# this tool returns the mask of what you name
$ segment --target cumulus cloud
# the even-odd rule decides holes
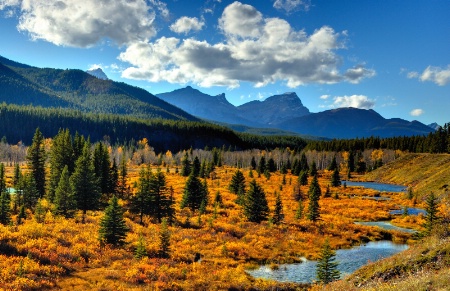
[[[447,68],[436,67],[434,66],[429,66],[420,74],[419,72],[413,71],[407,73],[407,78],[412,79],[416,78],[423,82],[427,81],[432,82],[440,86],[444,86],[448,84],[450,84],[450,65],[448,65]]]
[[[346,32],[339,33],[327,26],[321,27],[309,35],[303,31],[295,31],[286,20],[278,18],[264,18],[262,14],[252,6],[234,2],[225,8],[219,20],[219,28],[224,36],[224,42],[212,43],[191,38],[183,39],[162,37],[152,42],[137,42],[129,46],[118,58],[122,61],[132,65],[121,74],[126,78],[141,79],[153,82],[166,81],[174,83],[183,83],[192,82],[204,87],[217,86],[238,87],[241,82],[251,82],[256,88],[280,81],[293,88],[302,85],[313,83],[331,84],[345,81],[358,84],[362,79],[374,76],[375,72],[360,65],[343,73],[338,70],[343,60],[336,52],[345,47],[342,39]]]
[[[424,110],[420,109],[413,109],[410,113],[411,116],[416,116],[414,117],[420,116],[424,114]]]
[[[334,101],[332,107],[336,108],[347,107],[352,107],[362,109],[372,109],[375,105],[375,101],[371,99],[364,95],[353,95],[349,96],[342,96],[334,97]]]
[[[320,99],[325,100],[326,100],[330,97],[332,96],[330,95],[322,95],[321,94]]]
[[[306,0],[276,0],[274,3],[273,7],[277,9],[287,11],[285,12],[289,13],[296,11],[304,9],[302,10],[308,11],[311,5],[310,1]]]
[[[177,33],[183,33],[187,34],[191,31],[200,31],[203,27],[205,25],[204,21],[197,19],[199,18],[193,17],[181,17],[173,24],[170,27],[171,30]]]
[[[33,40],[44,40],[57,45],[77,47],[89,47],[93,46],[103,39],[109,39],[120,45],[138,41],[147,41],[157,33],[154,27],[155,9],[162,15],[168,12],[163,3],[156,0],[147,1],[143,0],[117,0],[113,1],[101,0],[87,0],[83,1],[75,0],[61,0],[57,1],[39,0],[1,0],[0,8],[15,5],[20,12],[20,17],[18,27],[20,31],[27,32]]]
[[[450,65],[448,65],[446,69],[444,68],[429,66],[426,68],[420,77],[421,82],[422,81],[430,81],[440,86],[442,86],[446,85],[450,83]]]

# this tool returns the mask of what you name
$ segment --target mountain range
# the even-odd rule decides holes
[[[332,138],[350,138],[376,136],[383,137],[423,135],[436,130],[432,126],[428,126],[416,121],[411,122],[398,118],[386,119],[372,109],[342,108],[328,110],[312,114],[302,103],[297,94],[292,92],[269,97],[263,101],[255,100],[236,107],[227,101],[224,94],[213,96],[208,95],[189,86],[175,91],[155,95],[199,118],[222,123],[228,123],[230,127],[236,130],[240,128],[237,124],[242,125],[243,132],[249,129],[244,126],[267,128],[275,128],[287,132],[292,132],[304,135]]]
[[[0,102],[11,104],[77,109],[84,112],[129,115],[135,117],[149,119],[158,118],[176,120],[197,121],[204,120],[225,125],[236,130],[255,132],[254,128],[263,128],[260,133],[283,134],[289,133],[330,138],[347,138],[377,136],[382,137],[423,135],[436,130],[415,120],[411,122],[397,118],[386,119],[373,110],[350,108],[342,108],[312,113],[303,105],[296,93],[288,93],[272,96],[262,101],[252,101],[236,107],[226,99],[225,94],[210,96],[189,86],[170,92],[154,95],[143,89],[120,82],[110,81],[101,69],[86,72],[72,69],[65,70],[48,68],[38,68],[12,61],[0,56]]]

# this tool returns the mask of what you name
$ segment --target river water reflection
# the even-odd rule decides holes
[[[376,242],[370,242],[364,245],[354,247],[350,249],[336,250],[336,259],[339,263],[338,268],[341,273],[341,278],[352,273],[361,267],[371,262],[374,262],[384,258],[389,257],[408,248],[407,244],[396,244],[390,241],[380,241]],[[268,266],[262,266],[257,269],[247,271],[250,275],[256,278],[261,278],[270,279],[282,282],[311,283],[316,280],[316,268],[317,262],[306,260],[302,263],[296,264],[281,264],[277,270],[273,270]]]

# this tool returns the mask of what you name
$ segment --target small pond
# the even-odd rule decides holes
[[[366,244],[349,249],[336,250],[336,261],[339,263],[338,268],[341,273],[341,278],[352,273],[361,267],[371,262],[374,262],[384,258],[389,257],[408,248],[407,244],[395,244],[390,241],[380,241],[376,242],[370,242]],[[302,263],[296,264],[281,264],[277,270],[273,270],[268,266],[262,266],[257,269],[247,271],[250,275],[256,278],[261,278],[270,279],[282,282],[311,283],[316,280],[316,268],[317,262],[306,260]]]
[[[427,211],[423,209],[417,208],[407,208],[407,211],[408,215],[418,215],[420,214],[427,215]],[[402,209],[398,210],[391,210],[389,213],[392,215],[402,215],[404,212],[404,210]]]
[[[386,230],[393,230],[406,232],[411,233],[415,233],[416,231],[416,230],[399,227],[396,226],[391,224],[390,222],[384,221],[376,221],[374,222],[355,222],[355,224],[370,226],[376,226]]]
[[[370,182],[360,182],[346,181],[342,181],[342,184],[346,183],[347,186],[352,186],[368,188],[383,192],[383,191],[388,192],[405,192],[407,187],[400,185],[386,184],[382,183]]]

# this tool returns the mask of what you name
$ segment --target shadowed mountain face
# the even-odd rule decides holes
[[[331,138],[350,138],[374,136],[384,137],[420,135],[427,134],[433,131],[431,128],[417,121],[410,122],[399,118],[386,119],[373,110],[369,110],[353,108],[340,108],[312,114],[298,118],[296,118],[280,124],[280,127],[286,130]]]
[[[304,135],[331,138],[347,138],[377,136],[383,137],[423,135],[435,130],[417,121],[410,122],[402,119],[386,119],[373,110],[368,110],[353,108],[342,108],[316,113],[310,113],[295,93],[288,93],[272,96],[263,101],[254,101],[235,107],[226,100],[224,95],[210,96],[190,87],[186,87],[171,92],[159,94],[157,96],[178,107],[198,117],[218,122],[232,124],[232,128],[236,129],[236,125],[265,128],[274,128]]]
[[[286,93],[284,94],[271,96],[263,101],[252,101],[237,107],[240,113],[250,119],[271,127],[276,127],[282,122],[310,114],[309,110],[303,105],[299,97],[294,93]]]
[[[158,118],[192,120],[199,120],[182,110],[156,97],[143,89],[118,82],[98,78],[80,70],[65,70],[33,67],[22,64],[0,57],[0,102],[5,102],[9,104],[30,105],[46,107],[60,107],[76,109],[88,112],[122,114],[145,118]]]
[[[172,91],[167,93],[157,94],[158,97],[198,117],[219,122],[234,124],[240,124],[249,126],[266,127],[276,127],[281,122],[293,118],[303,116],[309,114],[309,110],[303,105],[299,97],[294,93],[287,93],[270,97],[263,101],[253,101],[236,107],[227,101],[224,94],[214,96],[210,96],[188,86],[188,87]]]

